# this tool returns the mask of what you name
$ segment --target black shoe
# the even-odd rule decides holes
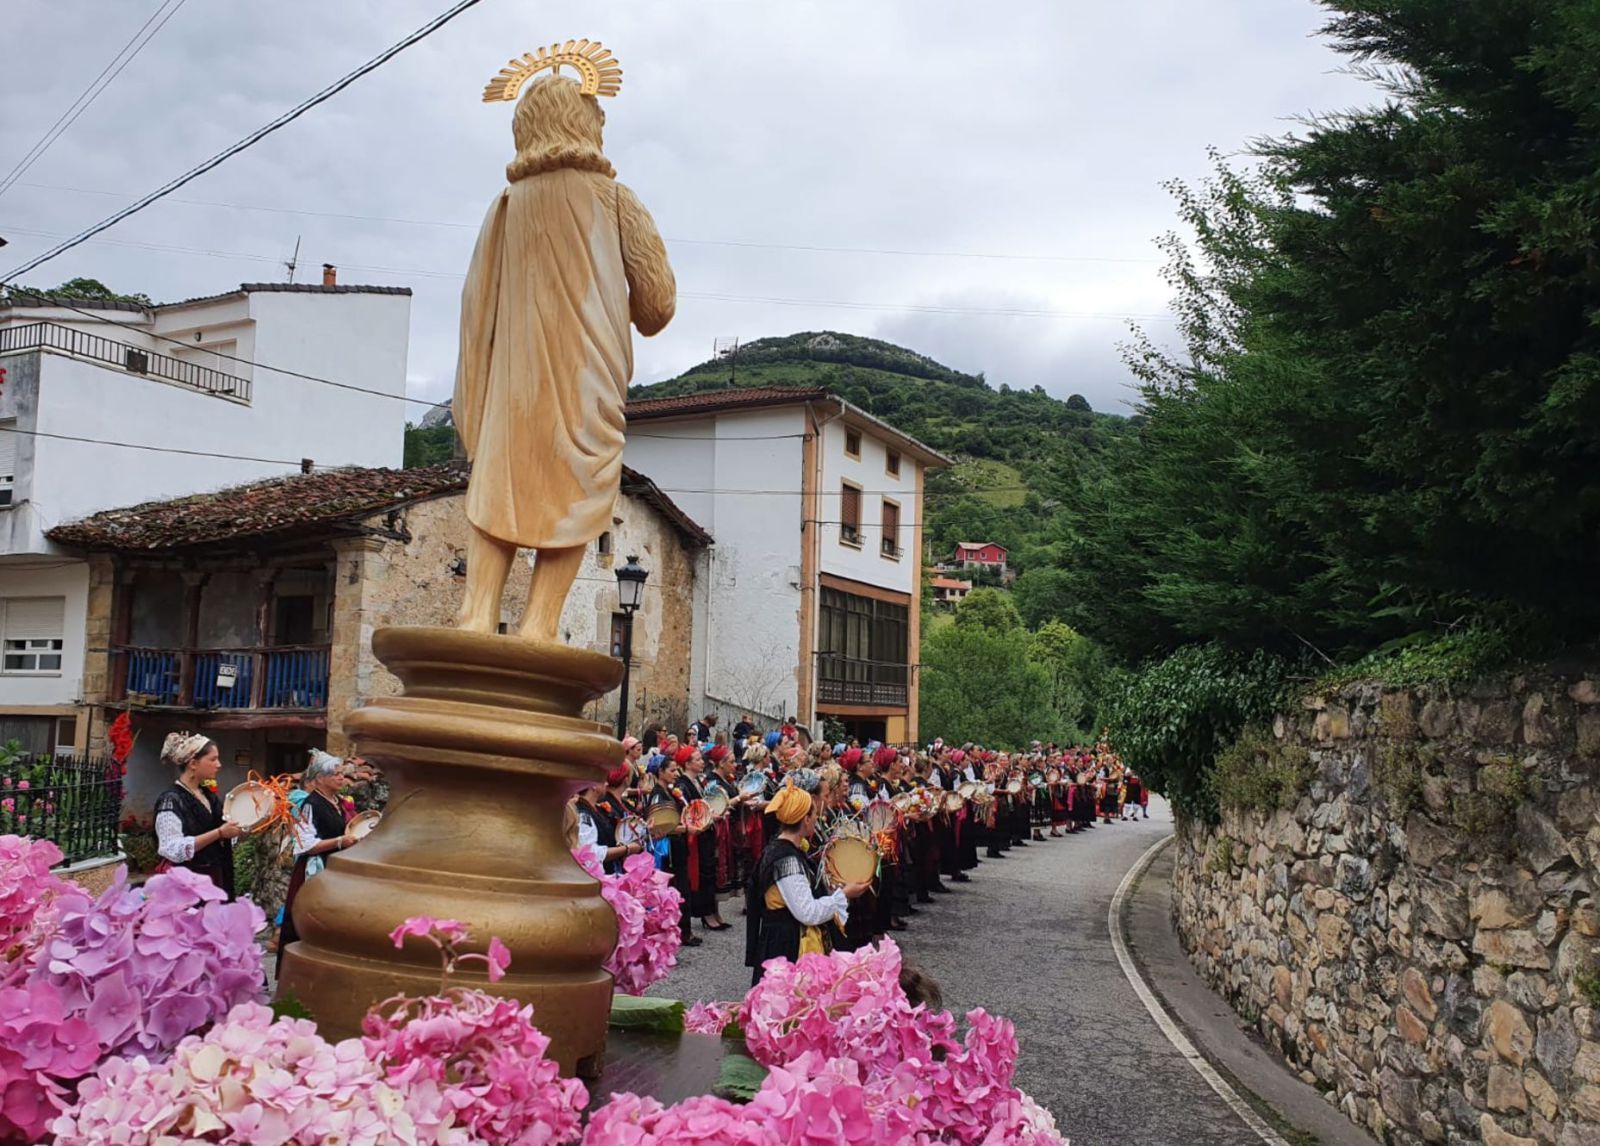
[[[955,882],[960,882],[965,883],[971,881],[969,876],[964,873],[959,873],[950,878]]]
[[[1029,846],[1028,840],[1014,840],[1012,846],[1019,848],[1025,848]]]
[[[999,850],[991,848],[987,853],[986,858],[996,860],[1006,858]]]
[[[690,947],[703,946],[704,940],[698,937],[692,935],[682,940],[681,946]]]
[[[921,904],[930,904],[934,902],[931,895],[925,892],[918,894],[917,902]]]
[[[922,913],[918,907],[913,906],[909,906],[906,908],[908,915],[917,915]]]
[[[932,891],[937,894],[948,894],[952,893],[953,889],[941,883],[933,887]]]

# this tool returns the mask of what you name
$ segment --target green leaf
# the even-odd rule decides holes
[[[614,994],[608,1024],[615,1029],[639,1030],[665,1034],[683,1034],[685,1007],[681,1000],[676,1000]]]
[[[313,1019],[314,1017],[306,1006],[291,991],[285,993],[271,1003],[269,1007],[276,1019],[286,1018],[297,1019]]]
[[[768,1073],[767,1069],[750,1057],[740,1054],[729,1054],[722,1060],[717,1081],[713,1089],[714,1094],[730,1101],[747,1102],[755,1097]]]

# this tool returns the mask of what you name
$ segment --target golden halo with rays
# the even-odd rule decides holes
[[[557,73],[562,66],[573,67],[580,74],[582,94],[615,97],[621,85],[622,70],[616,58],[598,42],[582,39],[539,48],[518,58],[514,58],[485,86],[483,102],[513,101],[517,99],[522,86],[544,69]]]

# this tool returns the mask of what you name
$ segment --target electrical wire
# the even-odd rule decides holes
[[[24,436],[115,447],[134,450],[218,459],[247,461],[256,463],[300,467],[302,461],[266,458],[218,452],[203,451],[174,447],[167,447],[34,430],[27,430],[12,426],[0,426],[0,432]]]
[[[160,0],[156,10],[102,70],[34,145],[0,181],[1,198],[49,149],[97,99],[178,11],[187,0],[179,0],[162,16],[163,11],[172,0]],[[159,17],[160,21],[141,42],[140,38]]]
[[[948,251],[783,243],[725,239],[688,238],[666,236],[667,243],[821,253],[861,254],[888,256],[948,258],[1077,263],[1161,264],[1159,258],[1018,253],[1014,252]],[[311,210],[194,199],[172,199],[176,203],[236,210],[295,215],[351,221],[478,230],[482,222],[421,219]],[[116,192],[48,184],[25,183],[21,185],[43,190],[115,197]]]
[[[685,299],[883,312],[1063,319],[1096,319],[1120,321],[1176,321],[1172,315],[1155,313],[1067,311],[1049,309],[964,307],[939,304],[895,303],[859,300],[807,299],[678,290],[678,297]],[[101,240],[94,243],[219,258],[271,263],[280,262],[276,256],[209,250],[125,240]],[[435,278],[462,281],[466,275],[462,272],[410,267],[395,267],[355,263],[341,260],[339,265],[348,269],[411,277]],[[59,238],[59,233],[12,227],[11,233]]]
[[[11,270],[0,283],[8,283],[139,211],[216,167],[317,106],[412,45],[420,41],[481,0],[459,0],[450,9],[334,83],[184,174],[51,249]]]

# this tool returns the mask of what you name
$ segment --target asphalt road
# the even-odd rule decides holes
[[[1181,1144],[1185,1146],[1245,1146],[1259,1141],[1165,1038],[1125,979],[1109,942],[1108,905],[1125,873],[1152,844],[1173,830],[1167,805],[1153,799],[1150,820],[1120,823],[1010,851],[1002,861],[984,861],[971,878],[913,918],[911,930],[894,935],[908,954],[941,983],[946,1006],[958,1015],[978,1005],[1013,1020],[1021,1043],[1018,1084],[1053,1112],[1062,1133],[1076,1146]],[[749,983],[743,965],[743,922],[737,901],[728,901],[723,914],[735,929],[704,936],[704,946],[681,951],[679,967],[649,993],[689,1001],[739,999]]]

